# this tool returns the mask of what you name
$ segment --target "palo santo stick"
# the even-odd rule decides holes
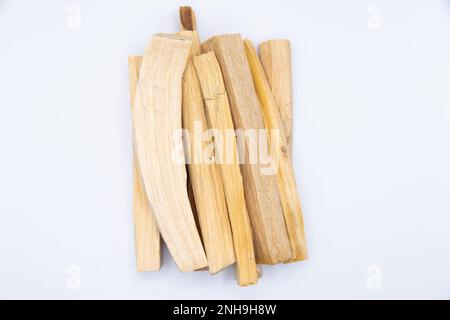
[[[196,31],[196,20],[195,13],[190,6],[183,6],[179,8],[180,23],[180,27],[183,32],[185,30],[190,31]]]
[[[292,111],[292,89],[291,46],[289,40],[270,40],[260,44],[259,49],[259,53],[261,61],[263,67],[273,94],[276,103],[279,110],[284,127],[289,151],[292,155]]]
[[[187,194],[185,160],[183,154],[176,153],[178,145],[174,144],[174,140],[181,132],[181,85],[182,77],[191,48],[191,40],[185,37],[163,34],[158,34],[153,36],[151,41],[145,51],[136,95],[135,108],[133,116],[136,151],[146,192],[155,216],[159,230],[167,246],[180,270],[184,272],[202,268],[207,265],[205,254],[197,230]]]
[[[277,180],[282,207],[293,255],[290,261],[307,260],[307,251],[304,230],[303,216],[297,190],[294,173],[289,156],[288,145],[279,110],[272,94],[271,89],[265,75],[264,70],[260,62],[255,49],[249,40],[245,40],[244,43],[245,50],[252,74],[255,87],[257,93],[260,101],[265,124],[267,129],[272,131],[270,142],[273,157],[279,162],[279,169],[277,173]],[[272,136],[278,133],[277,137]]]
[[[215,166],[210,159],[204,159],[203,151],[209,146],[213,144],[212,138],[203,142],[203,132],[208,129],[201,89],[192,60],[189,59],[183,76],[182,87],[182,110],[183,128],[187,137],[185,145],[188,161],[189,176],[194,196],[202,238],[206,253],[210,273],[215,273],[235,262],[235,260],[231,230],[228,218],[227,209],[221,178]],[[199,45],[193,41],[193,51],[199,52]],[[193,34],[197,33],[194,31],[184,31]]]
[[[256,159],[251,159],[252,151],[259,145],[246,133],[245,140],[245,149],[242,157],[245,163],[241,165],[241,169],[244,183],[244,189],[247,207],[253,230],[255,250],[257,262],[265,264],[274,264],[291,259],[291,252],[286,228],[281,207],[280,200],[276,184],[276,178],[272,175],[271,168],[266,168]],[[227,93],[230,100],[230,104],[233,121],[235,128],[258,133],[265,128],[247,59],[245,55],[242,39],[239,34],[216,36],[203,44],[204,51],[213,50],[220,64]]]
[[[178,35],[189,37],[192,41],[191,52],[192,55],[199,55],[199,50],[200,44],[198,34],[197,32],[192,32],[196,27],[195,14],[191,7],[186,6],[184,7],[180,7],[180,26],[181,30]],[[199,222],[198,217],[198,213],[196,207],[194,194],[193,189],[190,178],[188,173],[187,185],[188,189],[188,194],[192,210],[193,210],[194,216],[198,230],[200,230]],[[188,171],[188,167],[186,164],[186,168]],[[204,268],[200,270],[203,270],[208,268]]]
[[[134,184],[133,195],[133,206],[135,230],[136,264],[137,272],[156,271],[160,269],[161,261],[161,256],[160,235],[144,189],[139,167],[136,158],[133,145],[133,152],[134,156],[133,165],[133,178]],[[142,61],[142,56],[129,56],[128,59],[130,87],[131,109],[133,113],[136,91],[137,84],[139,77],[139,72]]]
[[[258,279],[258,273],[255,258],[251,227],[244,196],[244,188],[241,174],[238,162],[224,163],[223,159],[218,159],[222,162],[216,165],[221,174],[225,195],[233,236],[234,247],[236,259],[236,275],[240,286],[255,284]],[[230,151],[233,160],[236,159],[237,152],[236,139],[234,135],[234,128],[227,96],[219,65],[213,52],[209,52],[193,58],[194,64],[197,72],[201,87],[205,104],[206,114],[209,127],[219,131],[222,137],[223,145],[216,143],[216,160],[221,157],[217,155],[217,149],[223,154],[227,145],[231,145]],[[233,132],[232,136],[228,136],[227,132]],[[226,138],[230,138],[229,142]]]

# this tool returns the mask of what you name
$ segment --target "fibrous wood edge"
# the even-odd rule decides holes
[[[195,201],[202,238],[207,258],[210,273],[215,273],[235,262],[233,243],[221,177],[214,164],[210,159],[204,159],[204,151],[208,145],[213,145],[212,137],[208,139],[203,139],[203,134],[208,128],[201,89],[192,60],[189,59],[183,76],[182,87],[183,92],[182,99],[182,121],[187,139],[185,143],[186,153],[188,157],[188,163],[189,175]],[[191,31],[185,35],[199,39],[195,31]],[[192,52],[200,51],[194,39]],[[200,136],[196,135],[195,130],[200,130]]]
[[[136,157],[133,143],[133,210],[135,229],[136,268],[138,272],[152,271],[156,271],[160,269],[161,261],[161,254],[160,235],[144,189],[139,167]],[[142,56],[128,56],[131,109],[133,113],[137,84],[139,77],[139,71],[142,61]]]
[[[257,263],[270,264],[275,264],[291,259],[291,253],[289,241],[281,207],[275,175],[262,175],[267,164],[255,163],[249,163],[249,147],[250,139],[246,135],[245,140],[245,147],[244,162],[241,166],[241,172],[243,177],[245,198],[253,231]],[[245,55],[242,38],[239,34],[217,36],[205,42],[202,46],[204,52],[213,50],[221,68],[230,104],[233,122],[236,129],[249,130],[264,130],[264,124],[247,59]]]
[[[255,87],[259,99],[266,128],[272,131],[269,139],[272,153],[271,155],[278,163],[277,179],[279,192],[292,252],[292,257],[289,261],[307,260],[307,250],[304,229],[303,215],[297,189],[294,173],[289,155],[288,145],[279,109],[274,98],[262,66],[255,49],[249,40],[245,40],[244,43],[245,50],[252,74]]]
[[[255,257],[251,227],[244,195],[244,188],[241,174],[238,162],[226,163],[222,161],[216,165],[221,175],[233,237],[234,248],[236,259],[236,274],[239,286],[244,286],[254,284],[258,281],[258,274]],[[193,58],[194,63],[200,83],[205,104],[206,114],[209,128],[219,130],[222,136],[222,145],[216,144],[216,151],[220,149],[222,156],[226,151],[226,145],[231,144],[231,158],[236,160],[237,149],[235,136],[230,137],[226,134],[228,130],[234,131],[230,108],[219,65],[213,52],[209,52]],[[228,136],[232,141],[227,141]],[[217,152],[216,153],[216,159],[218,159]]]
[[[145,51],[140,73],[133,116],[136,151],[146,192],[155,216],[159,230],[171,254],[180,270],[184,272],[202,268],[207,265],[206,258],[196,226],[187,193],[185,161],[183,155],[174,155],[177,146],[174,142],[176,137],[181,134],[181,87],[182,77],[190,51],[192,41],[188,38],[174,35],[158,34],[153,36]]]
[[[275,100],[279,109],[286,136],[290,154],[292,154],[292,121],[293,117],[292,88],[292,77],[291,54],[291,45],[289,40],[279,39],[265,41],[259,45],[259,56],[273,94]]]

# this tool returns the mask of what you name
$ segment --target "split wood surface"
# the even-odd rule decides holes
[[[202,238],[207,258],[210,273],[215,273],[235,262],[233,243],[221,176],[214,165],[213,152],[209,155],[203,155],[209,145],[213,146],[213,138],[203,140],[203,134],[208,128],[204,107],[204,103],[199,81],[191,57],[187,63],[182,82],[182,121],[187,137],[185,144],[188,163],[189,175],[195,201]],[[185,31],[179,33],[192,38],[192,55],[198,54],[200,50],[197,31]],[[200,135],[194,133],[199,129]]]
[[[209,127],[219,131],[222,136],[222,145],[216,143],[216,160],[220,160],[217,166],[221,174],[228,212],[232,230],[235,255],[236,257],[236,274],[239,286],[244,286],[254,284],[258,281],[258,273],[255,258],[251,227],[244,195],[244,189],[243,182],[237,158],[237,152],[236,139],[234,135],[234,128],[227,96],[219,65],[213,52],[209,52],[193,58],[194,63],[200,83],[205,104],[206,116]],[[228,154],[224,155],[227,151],[233,161],[225,162]],[[233,133],[232,135],[228,135],[229,131]],[[231,149],[226,149],[229,144]]]
[[[286,40],[279,39],[275,40],[271,40],[261,43],[259,47],[259,53],[261,61],[275,100],[280,111],[281,118],[283,122],[290,154],[292,154],[292,121],[293,117],[292,90],[292,77],[291,54],[291,48],[290,41]]]
[[[133,212],[135,228],[136,265],[138,272],[153,271],[159,270],[161,263],[161,254],[160,235],[145,192],[138,163],[134,154],[133,169]],[[142,61],[142,56],[129,56],[128,60],[129,72],[130,92],[131,108],[133,113],[137,85],[139,77],[139,72]]]
[[[255,240],[255,247],[257,262],[267,264],[274,264],[292,259],[292,254],[285,224],[277,187],[276,177],[272,175],[263,175],[263,166],[259,163],[249,163],[249,139],[246,135],[245,142],[245,163],[241,166],[244,184],[244,191]],[[221,67],[225,85],[230,101],[231,112],[235,128],[245,130],[250,129],[255,130],[264,129],[264,124],[258,99],[254,87],[251,73],[245,53],[242,38],[238,34],[213,37],[202,45],[205,52],[211,50],[215,53]]]
[[[292,257],[291,261],[305,260],[307,257],[306,243],[304,231],[303,215],[296,185],[295,178],[288,150],[288,145],[279,109],[273,96],[262,65],[252,44],[249,40],[245,40],[244,43],[245,50],[252,74],[255,87],[257,93],[261,104],[265,125],[268,130],[273,130],[270,141],[272,156],[278,164],[277,178],[280,197],[290,242],[292,253]]]
[[[140,73],[133,116],[136,153],[147,196],[150,202],[160,232],[179,269],[184,272],[199,269],[207,266],[207,261],[195,223],[187,193],[185,164],[183,159],[174,159],[173,148],[173,140],[176,134],[181,132],[181,116],[182,78],[190,52],[192,41],[186,37],[164,34],[158,34],[153,36],[151,41],[145,51]]]

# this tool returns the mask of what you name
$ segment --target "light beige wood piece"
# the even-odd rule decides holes
[[[175,150],[174,139],[181,131],[181,116],[182,78],[191,47],[191,40],[185,37],[165,34],[157,34],[152,37],[150,44],[146,48],[140,72],[133,116],[136,152],[146,192],[155,216],[159,230],[167,246],[180,270],[184,272],[202,268],[208,264],[195,223],[187,194],[185,162],[174,157]]]
[[[288,151],[288,145],[279,109],[273,96],[263,68],[256,51],[250,41],[246,40],[244,42],[245,50],[252,74],[255,88],[259,98],[265,124],[267,129],[272,130],[272,134],[277,134],[277,136],[271,136],[269,140],[271,145],[272,157],[278,161],[278,170],[277,175],[278,187],[285,220],[293,255],[290,261],[307,260],[307,250],[304,229],[303,215],[296,185],[294,173]]]
[[[286,135],[289,150],[291,155],[292,145],[292,121],[293,115],[292,92],[292,78],[291,55],[291,48],[290,41],[279,39],[275,40],[271,40],[261,43],[259,47],[259,55],[269,84],[272,90],[273,95],[279,109]]]
[[[253,244],[251,227],[244,195],[244,188],[239,164],[236,160],[234,163],[221,163],[217,165],[222,177],[223,185],[233,236],[234,248],[236,259],[236,274],[239,286],[244,286],[254,284],[258,281],[258,275]],[[209,128],[213,128],[219,130],[224,138],[223,145],[216,143],[216,150],[222,147],[222,155],[227,151],[226,147],[230,142],[231,146],[232,159],[236,159],[237,149],[235,136],[230,137],[232,141],[226,140],[227,134],[227,130],[234,130],[229,104],[219,65],[213,52],[209,52],[193,58],[195,67],[199,78],[205,104],[206,114]]]
[[[204,151],[208,145],[215,143],[210,139],[203,140],[203,134],[208,128],[200,84],[192,60],[189,58],[183,77],[182,87],[183,91],[182,100],[182,122],[188,138],[185,144],[186,152],[190,160],[188,163],[189,175],[195,201],[202,238],[208,262],[209,272],[213,274],[234,263],[235,259],[232,236],[221,177],[215,165],[210,163],[209,158],[204,160]],[[185,31],[184,34],[193,37],[192,53],[197,53],[200,49],[197,41],[198,37],[196,31]],[[201,136],[194,134],[196,124],[201,127]]]
[[[245,197],[248,211],[253,230],[255,251],[258,263],[273,264],[291,259],[291,253],[289,241],[281,207],[277,186],[276,177],[272,175],[263,175],[261,169],[268,165],[259,163],[253,164],[249,163],[249,139],[246,135],[245,142],[245,163],[241,165],[241,171],[243,176]],[[213,50],[221,67],[230,104],[234,128],[246,130],[251,129],[255,130],[264,129],[264,124],[247,59],[244,50],[242,38],[239,34],[215,36],[202,45],[205,51]]]
[[[157,227],[156,222],[148,202],[147,196],[145,192],[138,163],[135,155],[134,154],[133,166],[133,207],[135,230],[136,266],[138,272],[152,271],[156,271],[160,269],[161,261],[161,254],[160,235]],[[137,84],[139,77],[139,72],[142,61],[142,56],[128,56],[131,109],[133,113]],[[133,154],[135,153],[133,143]]]

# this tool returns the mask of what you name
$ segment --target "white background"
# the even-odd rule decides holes
[[[191,298],[196,299],[261,298],[450,298],[450,0],[247,1],[86,1],[22,1],[2,0],[0,7],[0,298]],[[263,276],[257,286],[240,288],[235,284],[233,268],[211,277],[206,272],[180,273],[165,249],[163,267],[159,273],[135,273],[134,237],[132,219],[132,140],[128,88],[127,55],[142,53],[151,35],[158,32],[175,32],[178,28],[178,5],[191,4],[196,11],[200,34],[203,40],[215,34],[239,32],[256,43],[271,38],[290,38],[293,48],[294,87],[294,163],[304,210],[311,259],[304,263],[264,267]],[[71,285],[74,276],[81,280],[79,287]],[[73,18],[79,8],[80,24]]]

